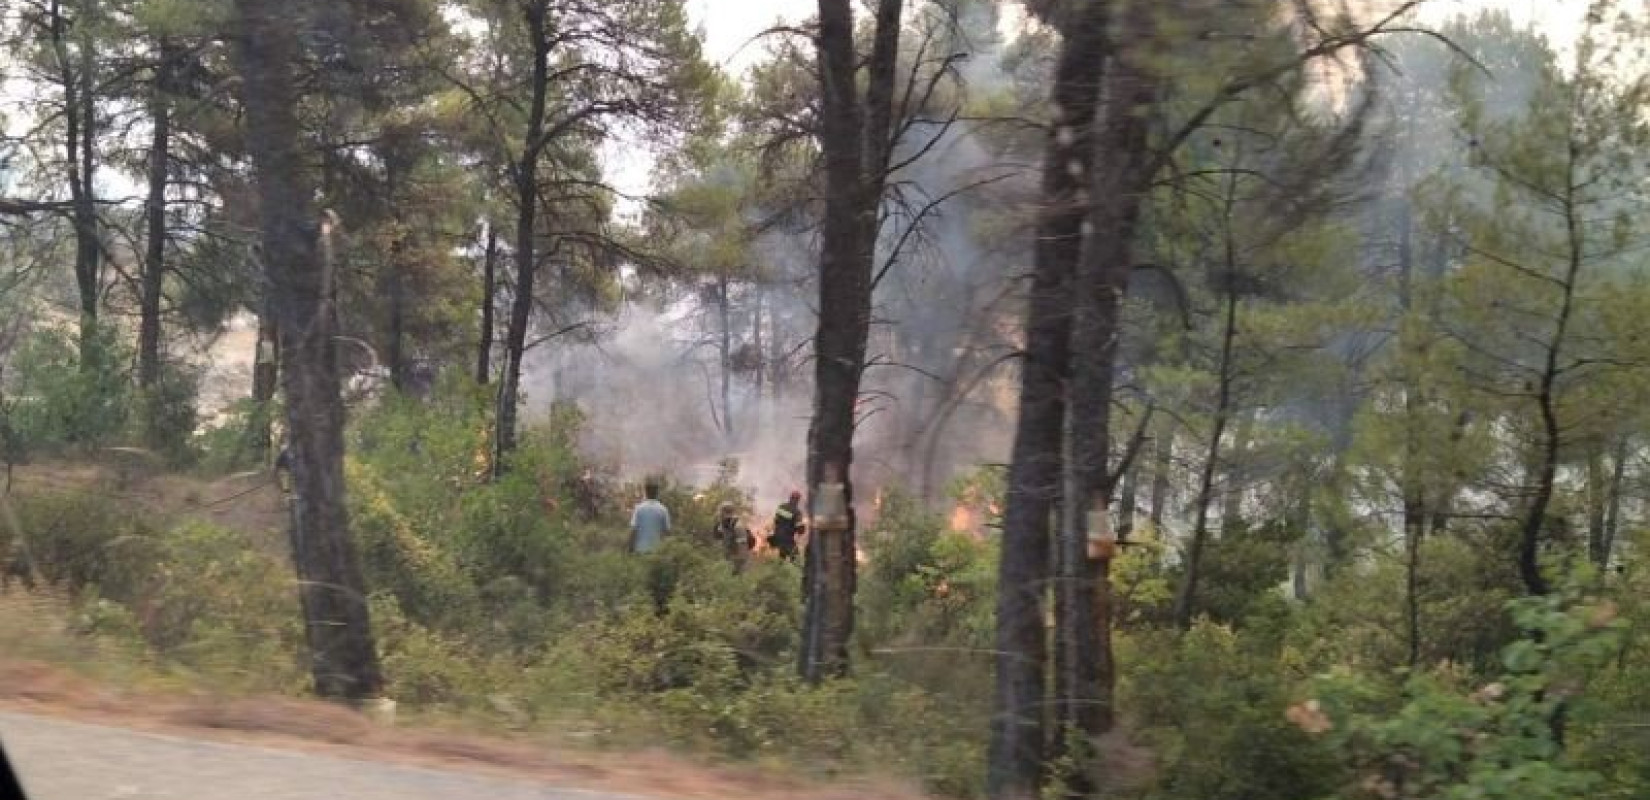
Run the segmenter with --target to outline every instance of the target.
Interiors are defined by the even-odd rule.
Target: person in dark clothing
[[[800,507],[802,496],[800,491],[792,491],[787,501],[779,506],[773,518],[773,532],[768,538],[768,544],[775,549],[784,561],[794,562],[798,553],[797,540],[805,531],[805,524],[802,518]]]

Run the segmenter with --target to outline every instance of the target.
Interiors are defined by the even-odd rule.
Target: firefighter
[[[789,495],[789,499],[778,507],[773,518],[773,533],[767,538],[767,543],[778,552],[781,558],[788,562],[794,562],[798,552],[797,539],[805,533],[806,526],[802,518],[800,507],[802,496],[800,491],[793,490]]]
[[[750,553],[755,544],[754,536],[741,524],[733,503],[722,503],[719,508],[718,519],[714,533],[714,537],[721,547],[725,556],[729,561],[735,574],[742,573],[747,565]]]

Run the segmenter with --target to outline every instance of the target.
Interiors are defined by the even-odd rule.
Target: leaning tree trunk
[[[179,50],[169,39],[159,40],[151,102],[152,132],[149,155],[148,193],[146,207],[146,249],[141,282],[139,346],[139,385],[147,390],[153,388],[160,379],[161,307],[167,234],[166,218],[170,152],[171,116],[169,97]],[[151,429],[152,440],[158,432]]]
[[[1032,280],[1026,314],[1026,337],[1020,372],[1019,410],[1007,482],[996,612],[996,671],[988,757],[987,794],[995,800],[1026,800],[1040,795],[1046,749],[1047,665],[1046,598],[1050,573],[1050,521],[1059,492],[1066,407],[1065,383],[1069,374],[1071,286],[1082,246],[1085,176],[1093,160],[1092,133],[1106,58],[1108,0],[1092,0],[1071,8],[1057,27],[1064,37],[1051,96],[1057,115],[1046,141]]]
[[[859,98],[853,16],[850,0],[819,0],[818,65],[823,107],[819,135],[827,186],[819,272],[819,321],[814,340],[815,396],[808,438],[808,482],[812,492],[833,468],[844,489],[848,507],[848,529],[828,535],[817,529],[810,531],[805,567],[806,598],[799,671],[808,682],[847,673],[848,647],[854,624],[853,601],[856,579],[855,521],[852,488],[853,437],[871,320],[872,274],[879,223],[879,209],[887,170],[892,126],[894,84],[903,0],[878,0],[864,103]]]
[[[531,97],[521,155],[516,164],[514,180],[516,192],[517,215],[515,237],[515,284],[504,345],[505,362],[497,399],[495,445],[492,468],[494,476],[503,475],[508,457],[516,448],[521,373],[534,299],[534,287],[537,269],[536,234],[539,199],[539,171],[544,145],[551,57],[548,11],[543,2],[534,2],[525,9],[528,32],[533,50]]]
[[[1566,370],[1561,355],[1575,310],[1575,296],[1584,254],[1580,212],[1574,203],[1577,146],[1568,147],[1566,193],[1563,206],[1567,233],[1567,260],[1565,276],[1559,283],[1561,298],[1555,315],[1553,337],[1548,343],[1534,398],[1539,413],[1541,434],[1538,443],[1538,459],[1531,499],[1522,522],[1518,560],[1520,576],[1530,595],[1547,595],[1552,585],[1541,569],[1540,557],[1543,534],[1548,523],[1548,513],[1555,493],[1560,455],[1565,443],[1559,413],[1558,382]]]
[[[337,350],[329,224],[317,225],[313,189],[301,151],[294,69],[299,50],[291,8],[256,0],[236,0],[248,151],[254,166],[262,228],[264,270],[279,324],[293,493],[290,531],[315,691],[325,698],[357,700],[378,696],[382,686],[360,566],[348,525],[343,471],[344,421]]]
[[[1173,615],[1176,625],[1183,630],[1190,628],[1196,611],[1197,591],[1201,576],[1202,560],[1210,528],[1209,513],[1214,501],[1214,479],[1219,467],[1222,444],[1230,417],[1234,381],[1232,359],[1237,331],[1236,322],[1239,300],[1234,285],[1227,292],[1219,369],[1217,399],[1210,436],[1201,470],[1196,500],[1194,525],[1185,556],[1184,575],[1174,604]]]

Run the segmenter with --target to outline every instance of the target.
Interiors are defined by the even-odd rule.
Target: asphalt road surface
[[[225,743],[218,743],[11,713],[0,713],[0,741],[31,800],[296,800],[314,798],[358,800],[635,800],[639,798],[454,772]]]

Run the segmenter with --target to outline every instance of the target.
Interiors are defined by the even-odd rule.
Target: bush
[[[200,455],[195,445],[195,434],[200,421],[197,407],[200,377],[197,371],[180,364],[164,363],[158,381],[146,390],[139,390],[136,395],[142,439],[148,447],[174,467],[192,466]]]
[[[96,340],[81,348],[64,332],[45,329],[28,334],[10,357],[7,371],[11,408],[8,416],[15,435],[35,451],[56,451],[109,445],[126,431],[132,404],[132,387],[126,367],[131,355],[109,329],[99,329]],[[82,349],[90,359],[82,364]]]
[[[1173,631],[1150,631],[1119,638],[1116,661],[1126,665],[1118,689],[1119,703],[1140,742],[1155,752],[1161,768],[1148,788],[1145,796],[1165,800],[1291,800],[1319,800],[1339,785],[1340,774],[1328,748],[1288,722],[1284,714],[1301,676],[1288,669],[1283,654],[1247,640],[1232,628],[1203,620],[1183,635]]]
[[[1291,709],[1291,718],[1298,726],[1325,739],[1336,748],[1352,773],[1345,797],[1390,797],[1400,786],[1408,796],[1494,800],[1566,800],[1583,797],[1636,797],[1646,786],[1637,780],[1612,782],[1580,758],[1566,740],[1600,737],[1620,718],[1615,710],[1588,701],[1591,684],[1619,654],[1625,627],[1613,602],[1586,599],[1573,590],[1555,596],[1521,599],[1510,605],[1518,627],[1529,634],[1502,649],[1500,677],[1486,682],[1448,667],[1390,682],[1342,672],[1320,683],[1319,698]]]
[[[4,560],[24,565],[49,584],[76,594],[95,588],[103,597],[124,604],[134,604],[152,577],[163,553],[158,526],[141,514],[134,514],[106,495],[90,492],[19,497],[12,502],[16,529],[8,539],[11,550]]]

